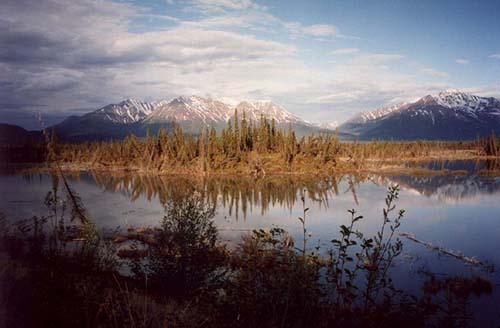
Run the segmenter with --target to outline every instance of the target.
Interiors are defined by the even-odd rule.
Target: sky
[[[398,0],[322,0],[314,1],[278,0],[160,0],[154,1],[70,0],[0,0],[0,122],[16,123],[32,129],[41,124],[50,125],[69,115],[78,115],[129,98],[147,101],[173,98],[183,94],[217,98],[232,103],[244,100],[271,100],[310,122],[342,122],[360,112],[415,99],[450,88],[460,89],[478,95],[500,97],[500,1],[426,0],[412,1]]]

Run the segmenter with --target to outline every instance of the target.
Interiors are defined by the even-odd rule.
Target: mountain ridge
[[[341,132],[355,134],[359,140],[377,139],[392,140],[413,140],[417,139],[438,140],[460,140],[473,139],[479,136],[483,137],[493,132],[500,132],[500,100],[492,97],[482,97],[463,92],[455,89],[450,89],[441,92],[436,95],[427,95],[415,101],[379,108],[373,111],[359,113],[338,127]]]
[[[200,97],[195,95],[187,96],[183,95],[168,101],[164,100],[151,102],[144,102],[132,99],[128,99],[116,104],[111,104],[81,116],[75,116],[69,117],[55,127],[57,132],[64,138],[71,140],[97,139],[102,140],[123,138],[132,132],[140,137],[147,135],[147,131],[154,133],[163,127],[168,129],[173,121],[180,125],[187,132],[196,133],[201,129],[212,127],[219,129],[224,128],[229,120],[234,119],[234,113],[238,113],[240,120],[244,113],[246,120],[258,123],[262,116],[269,120],[275,120],[277,126],[284,129],[292,127],[300,134],[307,134],[313,132],[319,132],[332,133],[333,131],[311,124],[271,101],[254,101],[248,100],[242,101],[233,106],[216,99]]]
[[[155,133],[161,128],[169,129],[172,122],[181,125],[185,132],[196,133],[205,128],[212,127],[220,130],[226,127],[229,120],[233,119],[236,111],[240,119],[245,115],[245,119],[258,124],[262,117],[275,121],[276,126],[282,129],[292,128],[300,135],[315,133],[337,133],[342,140],[368,140],[372,139],[387,140],[464,140],[487,136],[493,132],[500,133],[500,100],[492,97],[481,97],[454,89],[440,91],[437,95],[428,95],[416,100],[397,104],[359,113],[340,125],[326,122],[315,124],[309,122],[290,112],[283,107],[267,100],[246,100],[229,104],[215,98],[183,95],[172,99],[147,102],[134,99],[127,99],[118,103],[108,105],[80,116],[70,116],[60,123],[53,126],[61,137],[69,141],[104,140],[122,139],[131,133],[143,138],[148,133]]]

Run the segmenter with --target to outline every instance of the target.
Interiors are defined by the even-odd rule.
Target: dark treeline
[[[0,163],[38,163],[46,161],[47,157],[47,150],[45,144],[34,143],[33,144],[21,145],[0,145]]]

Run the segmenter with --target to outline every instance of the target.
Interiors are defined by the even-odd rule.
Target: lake
[[[207,201],[217,207],[216,222],[222,239],[231,246],[237,243],[242,235],[255,229],[279,226],[288,231],[300,242],[302,237],[302,226],[298,218],[303,212],[302,195],[308,208],[306,223],[310,235],[309,244],[311,248],[319,245],[324,252],[331,245],[330,240],[339,236],[339,225],[348,223],[350,216],[347,210],[354,209],[365,218],[359,222],[359,230],[366,234],[375,234],[382,221],[382,210],[388,186],[398,184],[401,188],[397,208],[406,211],[400,231],[411,234],[420,240],[476,259],[496,269],[500,264],[500,198],[500,176],[480,176],[475,163],[455,162],[448,165],[468,173],[424,176],[398,175],[383,176],[373,175],[360,176],[348,175],[327,178],[285,177],[269,177],[260,179],[240,178],[153,177],[134,175],[85,172],[66,175],[71,187],[78,192],[91,217],[99,228],[155,226],[163,216],[164,204],[170,200],[195,192],[203,194]],[[496,270],[490,273],[485,266],[471,265],[459,259],[438,252],[401,236],[404,243],[404,251],[395,264],[391,274],[397,286],[417,294],[429,271],[439,277],[478,275],[487,279],[495,286],[500,283],[500,277]],[[45,195],[53,187],[50,173],[19,174],[10,170],[0,174],[0,208],[12,221],[48,213],[43,203]],[[476,298],[471,306],[479,325],[491,326],[499,321],[500,294],[495,287],[493,293]],[[431,164],[440,170],[444,166]]]

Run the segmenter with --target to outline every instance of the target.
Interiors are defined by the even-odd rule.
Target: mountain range
[[[299,136],[314,133],[337,133],[342,140],[369,140],[373,139],[388,140],[413,140],[417,139],[438,140],[464,140],[489,135],[493,131],[500,134],[500,100],[490,97],[480,97],[457,90],[447,90],[435,95],[428,95],[415,101],[402,103],[358,114],[342,124],[324,122],[320,124],[313,124],[293,114],[282,107],[270,101],[243,101],[234,106],[219,100],[194,96],[182,96],[169,100],[146,102],[130,99],[115,104],[111,104],[81,116],[71,116],[53,127],[61,138],[68,141],[103,140],[120,139],[132,133],[142,138],[149,132],[154,135],[161,126],[169,130],[172,120],[182,126],[186,132],[196,133],[201,129],[211,126],[219,130],[227,126],[227,122],[233,118],[236,110],[240,118],[244,114],[247,120],[258,123],[262,115],[269,120],[274,119],[276,125],[282,129],[293,128]],[[15,129],[11,126],[0,125],[0,141],[11,136],[19,136],[23,130]],[[34,133],[31,136],[17,140],[32,140]]]
[[[270,101],[242,101],[234,107],[219,100],[194,96],[181,96],[169,101],[143,102],[131,99],[126,100],[117,104],[112,104],[81,116],[72,116],[54,126],[58,135],[67,140],[77,141],[82,140],[102,140],[122,138],[131,133],[135,134],[140,137],[145,136],[147,132],[156,133],[160,127],[169,128],[172,122],[176,122],[187,132],[196,133],[201,129],[208,127],[214,127],[219,130],[227,126],[227,122],[233,118],[236,111],[241,119],[244,112],[247,121],[258,122],[262,116],[269,120],[274,119],[277,126],[283,129],[291,127],[299,134],[317,133],[321,132],[334,133],[332,131],[310,123],[296,116],[280,106]]]
[[[15,145],[21,145],[28,144],[36,142],[43,140],[43,135],[41,131],[29,131],[21,127],[16,125],[0,123],[0,145],[4,144]],[[1,163],[1,157],[0,160]]]
[[[360,113],[338,127],[339,131],[354,135],[361,140],[379,139],[388,140],[413,140],[417,139],[438,140],[467,140],[490,135],[492,131],[500,132],[500,100],[490,97],[481,97],[456,90],[445,90],[434,96],[428,95],[415,101],[402,103],[388,107],[380,108],[373,111]]]

